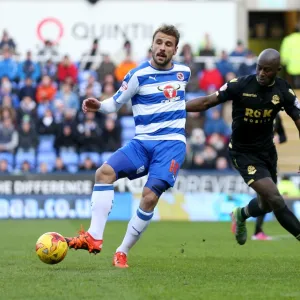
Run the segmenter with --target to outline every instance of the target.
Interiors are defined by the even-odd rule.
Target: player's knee
[[[100,183],[111,184],[115,182],[116,180],[116,175],[114,169],[109,165],[105,163],[101,166],[101,167],[97,169],[95,176],[95,182]]]
[[[277,193],[273,193],[270,197],[269,200],[269,204],[272,209],[272,211],[279,209],[285,206],[285,204],[284,200],[280,194],[279,192],[275,192]]]
[[[258,203],[259,206],[261,210],[262,210],[267,213],[268,213],[272,212],[272,209],[267,200],[265,200],[261,198],[259,202]]]
[[[170,186],[167,182],[159,179],[153,178],[149,178],[145,186],[145,187],[149,188],[143,190],[142,200],[141,207],[142,208],[148,211],[150,211],[154,209],[162,193],[167,190]]]

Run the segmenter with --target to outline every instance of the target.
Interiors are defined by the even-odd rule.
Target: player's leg
[[[154,213],[154,209],[158,202],[159,198],[163,192],[169,188],[169,184],[162,180],[154,178],[149,177],[145,186],[143,190],[142,197],[139,207],[132,217],[128,224],[126,233],[123,240],[121,244],[117,249],[113,261],[113,265],[120,268],[124,268],[128,267],[127,260],[127,256],[129,251],[136,243],[139,239],[150,223]]]
[[[155,142],[155,143],[147,141],[145,144],[151,144],[152,156],[149,167],[149,175],[148,180],[144,188],[140,205],[137,211],[129,222],[125,236],[122,243],[118,248],[114,257],[115,265],[119,267],[128,267],[127,262],[127,255],[130,250],[140,238],[142,233],[145,231],[153,216],[155,208],[162,193],[174,185],[179,169],[184,161],[186,146],[183,142],[175,141],[169,141]]]
[[[252,187],[253,183],[261,178],[267,177],[271,177],[271,175],[267,168],[266,164],[256,155],[248,153],[247,154],[234,151],[230,149],[229,153],[234,166],[239,172],[247,184]],[[232,226],[235,228],[235,235],[237,242],[241,245],[245,244],[247,240],[247,235],[246,220],[250,217],[258,217],[266,214],[266,213],[271,211],[267,204],[262,202],[257,196],[250,201],[248,205],[242,208],[238,207],[233,210],[232,215],[232,223],[236,226]]]
[[[143,157],[144,152],[142,148],[137,149],[138,145],[134,140],[124,147],[115,152],[96,172],[95,179],[95,183],[91,199],[91,220],[90,227],[86,233],[83,229],[78,236],[73,238],[66,238],[70,248],[90,250],[89,252],[97,253],[101,251],[102,247],[104,230],[108,217],[113,205],[114,193],[114,189],[113,184],[117,179],[127,177],[137,173],[138,166],[145,163],[140,162]],[[135,164],[128,156],[128,152],[135,157]],[[138,175],[143,176],[147,173],[147,166],[144,166],[145,171]]]
[[[253,240],[272,240],[272,237],[267,235],[264,231],[262,227],[264,222],[264,220],[266,216],[266,214],[261,216],[260,216],[256,218],[255,227],[254,233],[251,238]]]
[[[271,178],[264,178],[255,182],[251,186],[261,197],[263,202],[267,202],[281,226],[284,228],[299,240],[300,240],[300,222],[292,212],[287,207],[283,198],[280,194],[276,185]]]

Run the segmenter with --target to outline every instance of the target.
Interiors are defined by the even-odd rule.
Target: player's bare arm
[[[199,112],[204,111],[221,103],[221,102],[218,97],[218,93],[214,93],[214,94],[199,97],[189,101],[186,104],[186,111],[189,112]]]
[[[299,132],[299,139],[300,137],[300,119],[298,119],[294,121],[297,128]]]

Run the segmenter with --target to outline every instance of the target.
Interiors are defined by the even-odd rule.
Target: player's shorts
[[[110,165],[114,170],[118,179],[126,177],[132,180],[133,179],[139,178],[149,174],[149,177],[164,180],[172,187],[173,187],[180,168],[184,161],[186,152],[186,146],[184,142],[175,140],[155,141],[140,140],[134,139],[118,150],[110,157],[106,163]]]
[[[260,152],[254,153],[244,153],[229,149],[229,155],[231,159],[233,165],[239,172],[247,184],[250,185],[254,182],[262,178],[271,177],[275,184],[277,181],[277,158],[278,160],[276,148],[274,147],[267,151]]]

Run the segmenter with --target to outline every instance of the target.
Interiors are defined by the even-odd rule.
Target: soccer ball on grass
[[[68,245],[64,237],[58,233],[54,232],[47,232],[40,236],[36,243],[36,252],[41,261],[47,264],[56,264],[62,261],[65,257],[67,253],[68,249]]]

